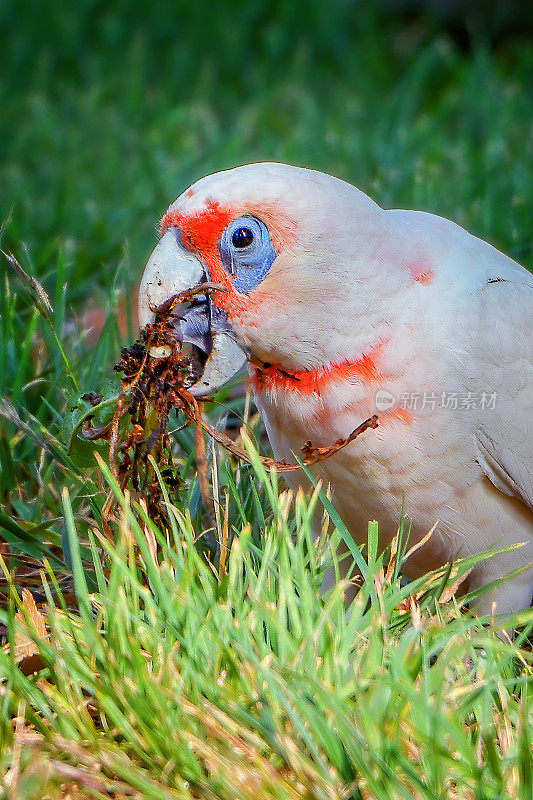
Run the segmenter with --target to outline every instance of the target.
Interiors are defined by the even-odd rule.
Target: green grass
[[[66,775],[81,788],[81,797],[126,797],[130,791],[143,798],[238,797],[474,798],[527,797],[531,787],[531,731],[526,686],[530,673],[525,653],[462,613],[453,603],[435,604],[447,577],[445,569],[402,589],[393,569],[385,577],[383,556],[363,564],[367,577],[348,613],[343,600],[345,584],[341,581],[326,598],[319,595],[323,571],[333,558],[329,543],[318,549],[313,545],[310,521],[317,499],[280,492],[277,476],[267,476],[251,449],[262,512],[269,519],[255,542],[254,521],[244,513],[237,524],[226,571],[214,570],[195,549],[196,529],[184,508],[171,504],[168,535],[161,534],[137,504],[114,488],[121,508],[115,546],[98,534],[90,537],[96,587],[90,591],[82,560],[71,501],[66,487],[62,496],[79,611],[70,611],[49,568],[41,571],[49,605],[46,634],[34,627],[36,620],[12,591],[12,612],[2,615],[11,632],[11,655],[0,655],[5,681],[3,734],[20,755],[8,775],[9,785],[16,781],[16,797],[55,796]],[[28,679],[14,664],[30,640],[40,654],[39,674]],[[27,718],[14,732],[6,718],[13,714]],[[244,495],[235,488],[234,499],[246,506]],[[9,624],[18,605],[19,626]],[[405,602],[418,593],[420,602]]]
[[[333,2],[212,4],[160,3],[154,10],[126,2],[6,2],[0,6],[0,196],[1,244],[42,284],[50,299],[50,313],[38,292],[3,259],[0,311],[0,550],[16,584],[0,579],[8,644],[0,659],[0,773],[4,798],[65,798],[69,781],[78,786],[72,797],[193,797],[532,798],[531,655],[524,645],[532,614],[520,615],[526,633],[512,645],[473,619],[452,600],[436,603],[450,577],[439,572],[417,587],[400,588],[399,569],[385,581],[371,530],[363,585],[349,614],[343,606],[341,583],[324,598],[318,589],[333,552],[313,548],[309,533],[310,500],[283,494],[283,481],[262,471],[251,448],[254,466],[237,468],[217,447],[212,455],[212,483],[220,505],[216,530],[209,531],[197,484],[193,437],[189,429],[175,433],[182,488],[172,494],[169,530],[156,530],[134,498],[121,496],[113,546],[102,538],[102,510],[111,485],[105,471],[67,446],[80,394],[91,389],[113,394],[118,386],[112,371],[122,342],[114,317],[120,297],[129,301],[155,237],[156,222],[167,206],[191,181],[210,171],[257,159],[275,159],[318,168],[352,181],[386,207],[424,208],[450,217],[531,267],[533,262],[530,210],[533,205],[533,46],[525,40],[493,50],[480,39],[467,56],[430,19],[401,28],[381,5]],[[49,604],[46,639],[37,635],[40,673],[25,677],[16,665],[31,633],[22,634],[28,601],[14,618],[23,583]],[[102,306],[108,319],[97,346],[88,347],[79,319],[90,302]],[[232,543],[227,569],[219,569],[225,523]],[[406,597],[418,587],[423,595],[410,609]],[[346,534],[334,516],[334,542]],[[207,412],[214,421],[226,411],[213,405]],[[259,433],[257,416],[251,415],[251,432]],[[243,413],[241,401],[229,402],[235,413]]]

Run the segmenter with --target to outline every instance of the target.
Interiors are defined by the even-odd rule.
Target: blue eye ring
[[[237,249],[243,249],[248,247],[252,245],[254,241],[254,234],[252,230],[247,227],[243,226],[236,229],[233,233],[231,239],[233,246]]]
[[[232,221],[224,231],[219,242],[219,250],[222,266],[232,278],[235,289],[245,295],[258,286],[268,272],[277,255],[272,243],[267,225],[259,218],[249,214],[244,214]]]

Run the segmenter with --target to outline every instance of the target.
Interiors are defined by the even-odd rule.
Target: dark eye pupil
[[[250,229],[245,227],[242,227],[235,230],[232,236],[232,241],[233,245],[237,248],[243,248],[248,246],[252,243],[253,239],[253,233]]]

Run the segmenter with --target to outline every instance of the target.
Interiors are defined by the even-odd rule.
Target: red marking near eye
[[[214,292],[212,296],[215,303],[226,311],[230,320],[244,322],[251,327],[257,327],[259,319],[272,314],[274,298],[257,288],[248,295],[239,292],[234,286],[232,276],[228,274],[222,265],[218,246],[221,235],[229,223],[241,214],[247,213],[260,214],[269,226],[274,244],[279,247],[293,240],[291,221],[275,217],[274,209],[265,206],[250,208],[243,206],[236,208],[221,206],[216,200],[208,199],[204,207],[195,212],[184,213],[176,209],[166,213],[160,223],[161,235],[171,226],[177,226],[181,231],[184,245],[199,255],[206,266],[210,279],[226,287],[227,292]],[[265,312],[270,306],[270,311]]]
[[[228,292],[214,292],[212,296],[214,301],[232,317],[240,318],[244,313],[254,310],[257,304],[252,301],[245,295],[238,292],[233,285],[232,277],[226,272],[222,265],[218,248],[218,243],[223,232],[227,226],[237,215],[233,210],[221,206],[217,201],[207,200],[205,207],[193,213],[185,214],[178,210],[171,210],[164,215],[160,225],[161,233],[165,232],[170,226],[177,226],[181,231],[183,242],[186,247],[199,255],[205,263],[212,281],[221,284],[227,288]]]
[[[185,246],[192,250],[206,254],[211,254],[216,251],[218,242],[223,231],[234,216],[233,212],[227,208],[223,208],[216,201],[208,200],[205,207],[196,212],[185,214],[178,210],[172,210],[166,213],[161,222],[161,233],[165,232],[169,227],[174,225],[180,228]]]
[[[194,194],[194,190],[191,188],[190,187],[187,193],[187,197],[192,198]]]
[[[427,285],[431,284],[435,275],[435,271],[434,268],[428,266],[428,260],[424,258],[417,262],[412,263],[408,265],[408,268],[413,280],[422,284]]]
[[[334,384],[341,382],[360,381],[370,383],[382,380],[386,377],[379,368],[378,363],[380,352],[386,342],[381,342],[368,353],[355,361],[346,361],[339,364],[306,371],[290,372],[277,365],[273,365],[266,367],[252,365],[252,373],[251,382],[253,387],[257,392],[266,391],[274,388],[302,394],[321,394]]]

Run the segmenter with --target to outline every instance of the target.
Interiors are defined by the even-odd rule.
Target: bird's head
[[[208,358],[204,375],[191,391],[198,396],[213,392],[245,364],[246,358],[279,366],[288,371],[303,371],[331,365],[361,352],[368,343],[368,330],[382,313],[376,297],[384,298],[394,289],[395,277],[378,268],[387,256],[384,213],[371,199],[349,184],[322,173],[276,163],[258,163],[207,176],[191,186],[169,208],[161,222],[161,237],[146,266],[139,292],[139,320],[142,328],[153,319],[153,309],[178,293],[206,281],[225,287],[180,310],[183,339],[200,348]]]

